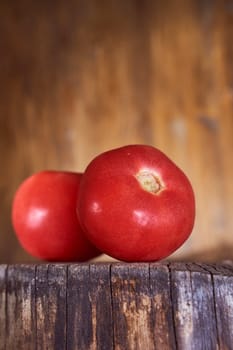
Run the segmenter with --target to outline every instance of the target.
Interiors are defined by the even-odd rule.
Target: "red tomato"
[[[80,181],[82,175],[78,173],[51,171],[43,171],[33,175],[24,181],[16,192],[13,203],[12,212],[12,222],[17,236],[21,244],[27,252],[36,257],[50,261],[83,261],[94,257],[100,254],[98,250],[86,239],[80,226],[76,213],[76,204]]]
[[[162,152],[150,146],[138,145],[131,145],[108,151],[96,157],[88,166],[81,181],[78,204],[78,213],[81,224],[91,242],[103,252],[117,259],[128,261],[155,261],[166,257],[176,250],[187,239],[191,232],[194,224],[195,210],[194,194],[190,182],[182,171]]]

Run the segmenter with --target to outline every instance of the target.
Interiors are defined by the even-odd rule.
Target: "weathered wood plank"
[[[6,284],[7,286],[6,279],[7,269],[7,265],[1,265],[0,272],[0,350],[4,350],[6,346]]]
[[[35,295],[36,305],[36,342],[37,350],[54,349],[60,349],[58,350],[66,349],[66,295],[67,291],[66,284],[66,273],[67,266],[58,264],[57,265],[51,264],[49,265],[45,264],[37,265],[36,274],[36,291]]]
[[[176,333],[177,345],[179,349],[188,349],[193,350],[198,349],[202,350],[211,349],[216,349],[218,345],[216,321],[215,316],[215,308],[213,298],[213,287],[210,273],[198,271],[199,270],[198,266],[191,266],[185,271],[180,271],[179,266],[177,270],[177,264],[170,265],[171,273],[171,290],[174,312],[174,318]]]
[[[230,276],[213,275],[214,287],[214,297],[216,313],[215,318],[217,323],[217,327],[219,340],[220,349],[226,350],[233,349],[233,274]]]
[[[120,350],[129,349],[127,350],[142,349],[146,349],[150,350],[154,349],[154,335],[152,317],[152,308],[150,292],[149,265],[147,264],[118,264],[112,265],[111,274],[112,295],[113,303],[114,331],[114,344],[116,349]]]
[[[92,306],[92,313],[93,335],[93,345],[90,349],[103,350],[110,350],[114,349],[113,338],[113,317],[112,302],[111,287],[110,268],[110,264],[102,264],[98,265],[94,264],[90,264],[90,271],[89,296]]]
[[[68,348],[71,349],[109,350],[113,349],[113,334],[112,315],[111,300],[110,277],[110,265],[108,264],[91,265],[85,264],[79,265],[71,265],[68,270],[68,283],[67,298],[68,302],[67,309],[67,338]]]
[[[69,349],[89,349],[93,338],[92,315],[91,303],[89,299],[89,270],[90,268],[88,264],[78,265],[70,265],[68,271],[68,279],[67,302],[68,300],[67,309],[67,343]]]
[[[191,272],[191,282],[192,294],[193,316],[193,333],[194,343],[193,349],[217,349],[218,347],[217,330],[215,314],[215,309],[213,297],[213,287],[211,277],[212,275],[198,272]]]
[[[191,344],[192,340],[193,324],[192,319],[193,321],[192,296],[191,290],[190,271],[176,271],[175,269],[171,271],[171,297],[173,305],[174,313],[174,322],[175,326],[176,338],[177,345],[179,349],[192,349]]]
[[[5,313],[6,323],[6,350],[21,349],[30,350],[35,349],[36,340],[35,339],[36,326],[35,311],[35,266],[31,265],[22,265],[19,267],[15,265],[8,266],[6,284],[6,309]]]
[[[231,268],[226,267],[223,265],[216,264],[200,263],[196,263],[200,268],[209,273],[213,275],[232,275],[233,270],[232,272]]]
[[[221,264],[206,264],[206,268],[208,269],[212,267],[212,268],[216,270],[218,274],[224,275],[227,276],[232,276],[233,270],[233,264],[232,267],[229,263],[229,265]],[[210,271],[214,274],[216,274],[212,271],[214,270]]]
[[[176,336],[175,331],[173,310],[171,297],[169,271],[168,266],[164,264],[150,264],[150,288],[151,292],[152,312],[153,330],[155,343],[154,344],[154,349],[162,349],[167,350],[176,348]]]

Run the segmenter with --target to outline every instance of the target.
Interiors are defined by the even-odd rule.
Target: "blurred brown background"
[[[24,178],[39,170],[49,168],[82,171],[95,155],[110,148],[132,143],[146,143],[160,148],[184,170],[193,184],[197,202],[197,217],[193,234],[181,249],[171,257],[186,259],[218,260],[233,258],[233,222],[232,218],[233,194],[233,1],[185,0],[170,1],[146,0],[92,1],[78,0],[41,1],[0,1],[0,160],[0,263],[33,261],[20,247],[12,230],[10,215],[12,197],[17,187]]]

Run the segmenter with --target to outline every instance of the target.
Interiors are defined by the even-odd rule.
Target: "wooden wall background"
[[[90,160],[98,153],[110,148],[132,143],[144,143],[157,146],[171,157],[188,175],[194,186],[197,202],[197,215],[196,224],[191,238],[173,257],[182,259],[200,257],[204,260],[228,259],[233,256],[233,94],[233,1],[186,0],[168,1],[148,0],[140,1],[119,0],[87,1],[83,0],[35,1],[31,0],[13,1],[2,0],[0,4],[0,223],[0,262],[20,262],[33,260],[18,245],[11,226],[10,215],[12,197],[17,187],[24,178],[39,170],[49,168],[82,171]]]

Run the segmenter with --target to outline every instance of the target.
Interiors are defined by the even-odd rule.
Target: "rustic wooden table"
[[[118,263],[72,264],[0,265],[0,349],[15,350],[26,349],[76,349],[89,350],[99,349],[103,350],[120,349],[132,350],[173,349],[196,350],[233,349],[233,265],[212,265],[192,263],[136,263],[132,264]]]

